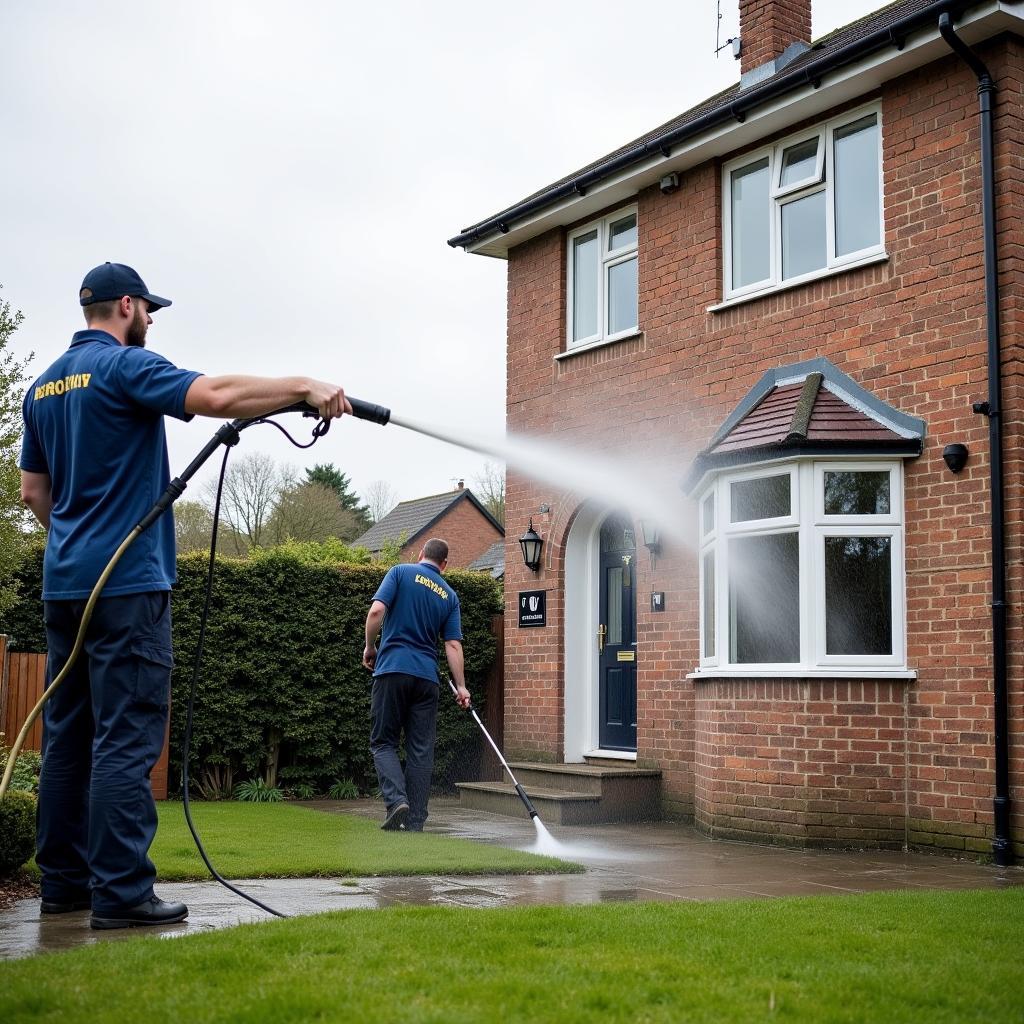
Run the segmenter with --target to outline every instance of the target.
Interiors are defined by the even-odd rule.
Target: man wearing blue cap
[[[250,417],[305,400],[329,420],[351,410],[341,387],[304,377],[265,378],[242,375],[210,377],[180,368],[144,347],[153,312],[172,303],[150,292],[132,267],[107,262],[88,272],[78,293],[88,329],[74,333],[70,347],[30,387],[23,404],[25,431],[20,461],[22,499],[48,532],[42,580],[50,682],[69,658],[88,595],[116,549],[165,491],[170,479],[163,416]],[[162,750],[167,722],[172,661],[169,590],[176,581],[174,525],[171,516],[162,516],[126,550],[97,601],[78,661],[44,707],[44,757],[39,789],[37,863],[41,872],[42,914],[56,914],[92,908],[91,927],[102,929],[173,923],[188,916],[185,904],[163,902],[153,892],[155,869],[148,855],[158,822],[148,777]]]

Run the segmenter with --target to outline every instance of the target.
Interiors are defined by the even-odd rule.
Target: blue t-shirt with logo
[[[388,610],[383,623],[374,676],[393,673],[402,673],[437,682],[437,640],[462,640],[460,603],[457,595],[434,564],[424,561],[417,564],[404,564],[392,567],[385,576],[373,599],[386,605]]]
[[[44,601],[86,598],[115,550],[164,492],[170,479],[163,415],[190,420],[183,407],[187,390],[200,373],[179,369],[161,356],[144,348],[124,345],[105,331],[86,330],[75,333],[70,348],[32,384],[23,403],[25,430],[19,465],[24,471],[49,474],[53,506],[44,559]],[[170,589],[176,579],[174,522],[171,514],[164,514],[125,551],[102,593],[109,596]]]

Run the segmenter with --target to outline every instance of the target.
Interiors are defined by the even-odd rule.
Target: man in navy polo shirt
[[[25,431],[20,461],[22,499],[48,532],[44,559],[43,594],[50,682],[70,655],[88,596],[115,550],[164,492],[170,480],[163,416],[249,417],[305,400],[328,419],[352,411],[340,387],[303,377],[265,378],[237,375],[210,377],[178,368],[144,346],[152,312],[172,303],[149,292],[138,273],[123,264],[106,263],[88,272],[78,295],[88,328],[73,335],[70,348],[32,384],[23,403]],[[126,550],[97,601],[79,660],[44,708],[44,754],[39,790],[37,860],[41,873],[42,913],[53,914],[92,908],[92,928],[118,928],[176,922],[188,916],[185,904],[164,902],[153,894],[154,866],[147,855],[158,824],[149,778],[162,750],[167,720],[172,662],[169,590],[176,581],[174,523],[164,514]]]
[[[422,831],[426,819],[432,771],[438,700],[437,639],[445,641],[445,653],[460,707],[469,708],[472,699],[465,685],[460,606],[458,596],[442,575],[447,564],[448,546],[444,540],[431,539],[422,547],[417,565],[405,564],[392,567],[385,576],[372,601],[365,625],[364,666],[375,672],[371,697],[372,721],[370,747],[386,807],[385,830]],[[403,730],[405,735],[406,766],[404,772],[397,752]],[[383,623],[379,653],[374,644]]]

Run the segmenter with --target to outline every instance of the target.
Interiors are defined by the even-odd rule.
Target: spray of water
[[[599,502],[610,509],[626,508],[634,515],[654,520],[665,538],[683,547],[693,547],[692,517],[679,485],[679,464],[661,465],[636,453],[626,457],[601,454],[527,435],[508,435],[504,437],[462,437],[439,428],[392,414],[391,422],[418,433],[504,461],[530,477]]]

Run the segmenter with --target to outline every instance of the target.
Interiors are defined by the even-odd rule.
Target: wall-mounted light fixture
[[[968,449],[964,444],[955,443],[945,446],[943,453],[943,458],[949,470],[955,474],[960,472],[965,466],[968,456]]]
[[[541,551],[544,539],[534,530],[531,516],[527,532],[518,539],[522,552],[524,562],[527,567],[535,572],[539,569],[541,561]]]
[[[660,531],[656,523],[651,520],[640,519],[639,523],[644,545],[650,553],[652,568],[656,566],[656,561],[661,549],[661,544]]]

